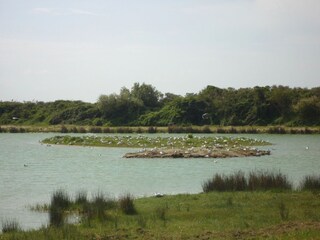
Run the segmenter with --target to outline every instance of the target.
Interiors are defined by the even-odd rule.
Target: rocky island
[[[271,151],[258,149],[254,146],[263,146],[271,144],[262,140],[240,137],[230,137],[194,135],[191,134],[183,136],[159,136],[129,135],[125,136],[119,135],[94,135],[72,136],[67,135],[61,136],[57,136],[45,139],[41,142],[47,144],[84,146],[99,147],[107,147],[136,148],[141,148],[138,151],[126,153],[123,157],[128,158],[219,158],[256,156],[269,155]]]

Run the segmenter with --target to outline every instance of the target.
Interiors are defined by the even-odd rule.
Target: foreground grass
[[[320,232],[320,201],[319,194],[308,191],[298,192],[289,191],[279,192],[268,191],[266,192],[226,192],[220,193],[214,192],[190,195],[165,196],[161,198],[149,197],[134,200],[135,214],[128,215],[116,208],[106,211],[106,217],[103,221],[93,220],[89,222],[85,220],[75,225],[64,225],[60,227],[47,227],[34,231],[7,233],[0,235],[0,239],[6,240],[11,239],[236,239],[318,239]]]

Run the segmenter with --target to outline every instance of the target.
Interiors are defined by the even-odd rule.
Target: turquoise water
[[[48,146],[40,144],[39,141],[55,134],[45,134],[41,133],[31,134],[10,134],[2,133],[0,139],[0,222],[9,219],[16,219],[24,229],[37,228],[47,224],[47,214],[31,212],[28,206],[40,203],[49,203],[51,194],[55,190],[62,188],[66,190],[71,194],[75,194],[79,190],[86,190],[89,196],[100,191],[115,197],[121,194],[129,192],[138,197],[152,195],[157,192],[166,194],[189,193],[202,192],[201,184],[215,173],[232,173],[239,170],[246,172],[253,170],[265,170],[280,171],[288,175],[291,181],[297,186],[303,176],[310,174],[320,174],[320,135],[233,135],[255,138],[270,141],[273,145],[262,148],[271,149],[271,156],[240,158],[218,159],[126,159],[121,157],[128,151],[133,151],[137,149],[103,148],[80,147],[70,146]]]

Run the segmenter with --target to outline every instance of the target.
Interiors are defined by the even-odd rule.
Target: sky
[[[122,87],[131,88],[135,82],[150,84],[163,93],[168,92],[181,95],[199,92],[208,85],[224,88],[238,88],[279,85],[308,88],[320,86],[320,0],[314,0],[133,0],[0,0],[0,101],[52,101],[60,99],[96,102],[101,94],[119,93]]]

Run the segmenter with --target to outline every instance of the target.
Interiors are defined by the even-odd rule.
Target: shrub
[[[21,229],[18,222],[15,220],[7,220],[2,223],[2,232],[4,233],[17,232],[21,230]]]
[[[130,194],[125,194],[119,198],[119,206],[123,213],[130,215],[136,214],[137,213],[134,205],[134,199],[132,195]]]

